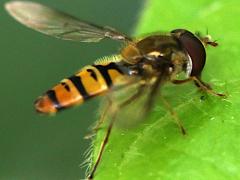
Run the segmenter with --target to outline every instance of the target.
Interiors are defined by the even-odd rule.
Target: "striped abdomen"
[[[92,97],[102,94],[109,90],[111,86],[117,83],[117,78],[124,74],[118,64],[111,62],[112,63],[102,65],[98,65],[88,66],[85,67],[76,74],[68,78],[64,79],[57,85],[36,100],[35,107],[38,112],[45,113],[54,113],[62,109],[70,107],[75,105],[80,104]]]

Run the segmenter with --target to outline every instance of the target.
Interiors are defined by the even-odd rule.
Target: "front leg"
[[[221,93],[216,92],[213,90],[212,89],[209,84],[206,83],[201,80],[200,77],[192,76],[186,79],[180,80],[171,80],[172,83],[177,84],[181,84],[186,83],[192,81],[194,81],[195,85],[202,90],[206,92],[215,96],[224,97],[226,97],[226,95]]]
[[[201,77],[192,76],[191,78],[195,83],[196,86],[200,88],[204,91],[215,96],[222,97],[226,97],[226,95],[221,93],[219,93],[213,90],[210,86],[210,85],[204,82],[199,78]]]

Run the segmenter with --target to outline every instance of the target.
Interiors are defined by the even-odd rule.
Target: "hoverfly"
[[[123,42],[124,46],[118,55],[106,61],[99,61],[91,65],[84,67],[74,75],[68,78],[64,79],[58,84],[38,98],[35,103],[35,107],[38,112],[45,113],[55,113],[59,111],[84,102],[93,97],[101,95],[109,95],[109,104],[100,119],[97,128],[101,125],[106,113],[111,112],[110,120],[105,137],[102,142],[97,159],[88,177],[89,179],[93,179],[95,173],[110,135],[112,128],[116,120],[117,111],[145,96],[146,97],[142,103],[144,108],[143,114],[147,114],[153,106],[153,103],[160,87],[167,82],[171,82],[175,84],[180,84],[193,81],[197,87],[213,95],[220,96],[225,95],[213,91],[209,85],[201,80],[201,73],[204,67],[206,58],[205,46],[210,45],[214,47],[219,45],[208,36],[203,37],[198,34],[194,34],[185,29],[177,29],[165,34],[153,34],[140,39],[133,39],[109,27],[102,27],[83,21],[57,10],[32,2],[14,1],[6,4],[6,9],[16,20],[25,25],[42,33],[62,39],[83,42],[97,42],[103,39],[110,39]],[[183,134],[186,133],[181,123],[170,107],[166,100],[162,98],[174,117]],[[120,90],[127,98],[118,98],[119,102],[115,104],[111,94],[117,93]],[[180,73],[185,73],[187,78],[181,79],[177,78]],[[128,89],[132,89],[131,93],[128,93]]]

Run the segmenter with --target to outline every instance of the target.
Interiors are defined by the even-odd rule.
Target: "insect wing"
[[[116,40],[129,40],[129,38],[122,34],[109,27],[102,27],[85,22],[65,13],[45,6],[37,3],[24,1],[13,1],[6,4],[5,7],[8,12],[12,16],[18,21],[26,26],[42,33],[62,39],[83,42],[97,42],[105,38],[110,38]]]
[[[126,86],[122,88],[113,90],[108,94],[107,99],[111,101],[111,105],[108,109],[108,111],[106,117],[109,120],[113,119],[111,118],[116,118],[115,123],[116,121],[115,125],[120,128],[129,128],[134,127],[145,120],[152,110],[152,107],[147,107],[152,87],[151,85],[147,85],[143,86],[140,81],[141,80],[136,79],[135,83]]]

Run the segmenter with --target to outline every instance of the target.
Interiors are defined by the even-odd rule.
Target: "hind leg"
[[[100,149],[98,154],[97,157],[96,161],[93,165],[93,166],[92,170],[88,176],[88,180],[92,180],[93,179],[98,166],[102,158],[103,153],[109,140],[110,135],[112,131],[112,128],[116,120],[117,112],[118,114],[117,108],[113,108],[112,112],[111,119],[107,128],[107,130],[103,140],[101,143]],[[131,102],[135,100],[140,96],[141,96],[144,91],[145,85],[145,84],[141,86],[140,86],[137,92],[134,94],[129,98],[123,102],[117,107],[120,108],[120,109],[127,105]],[[111,106],[112,107],[113,107],[112,103]],[[106,117],[106,115],[103,116]]]

